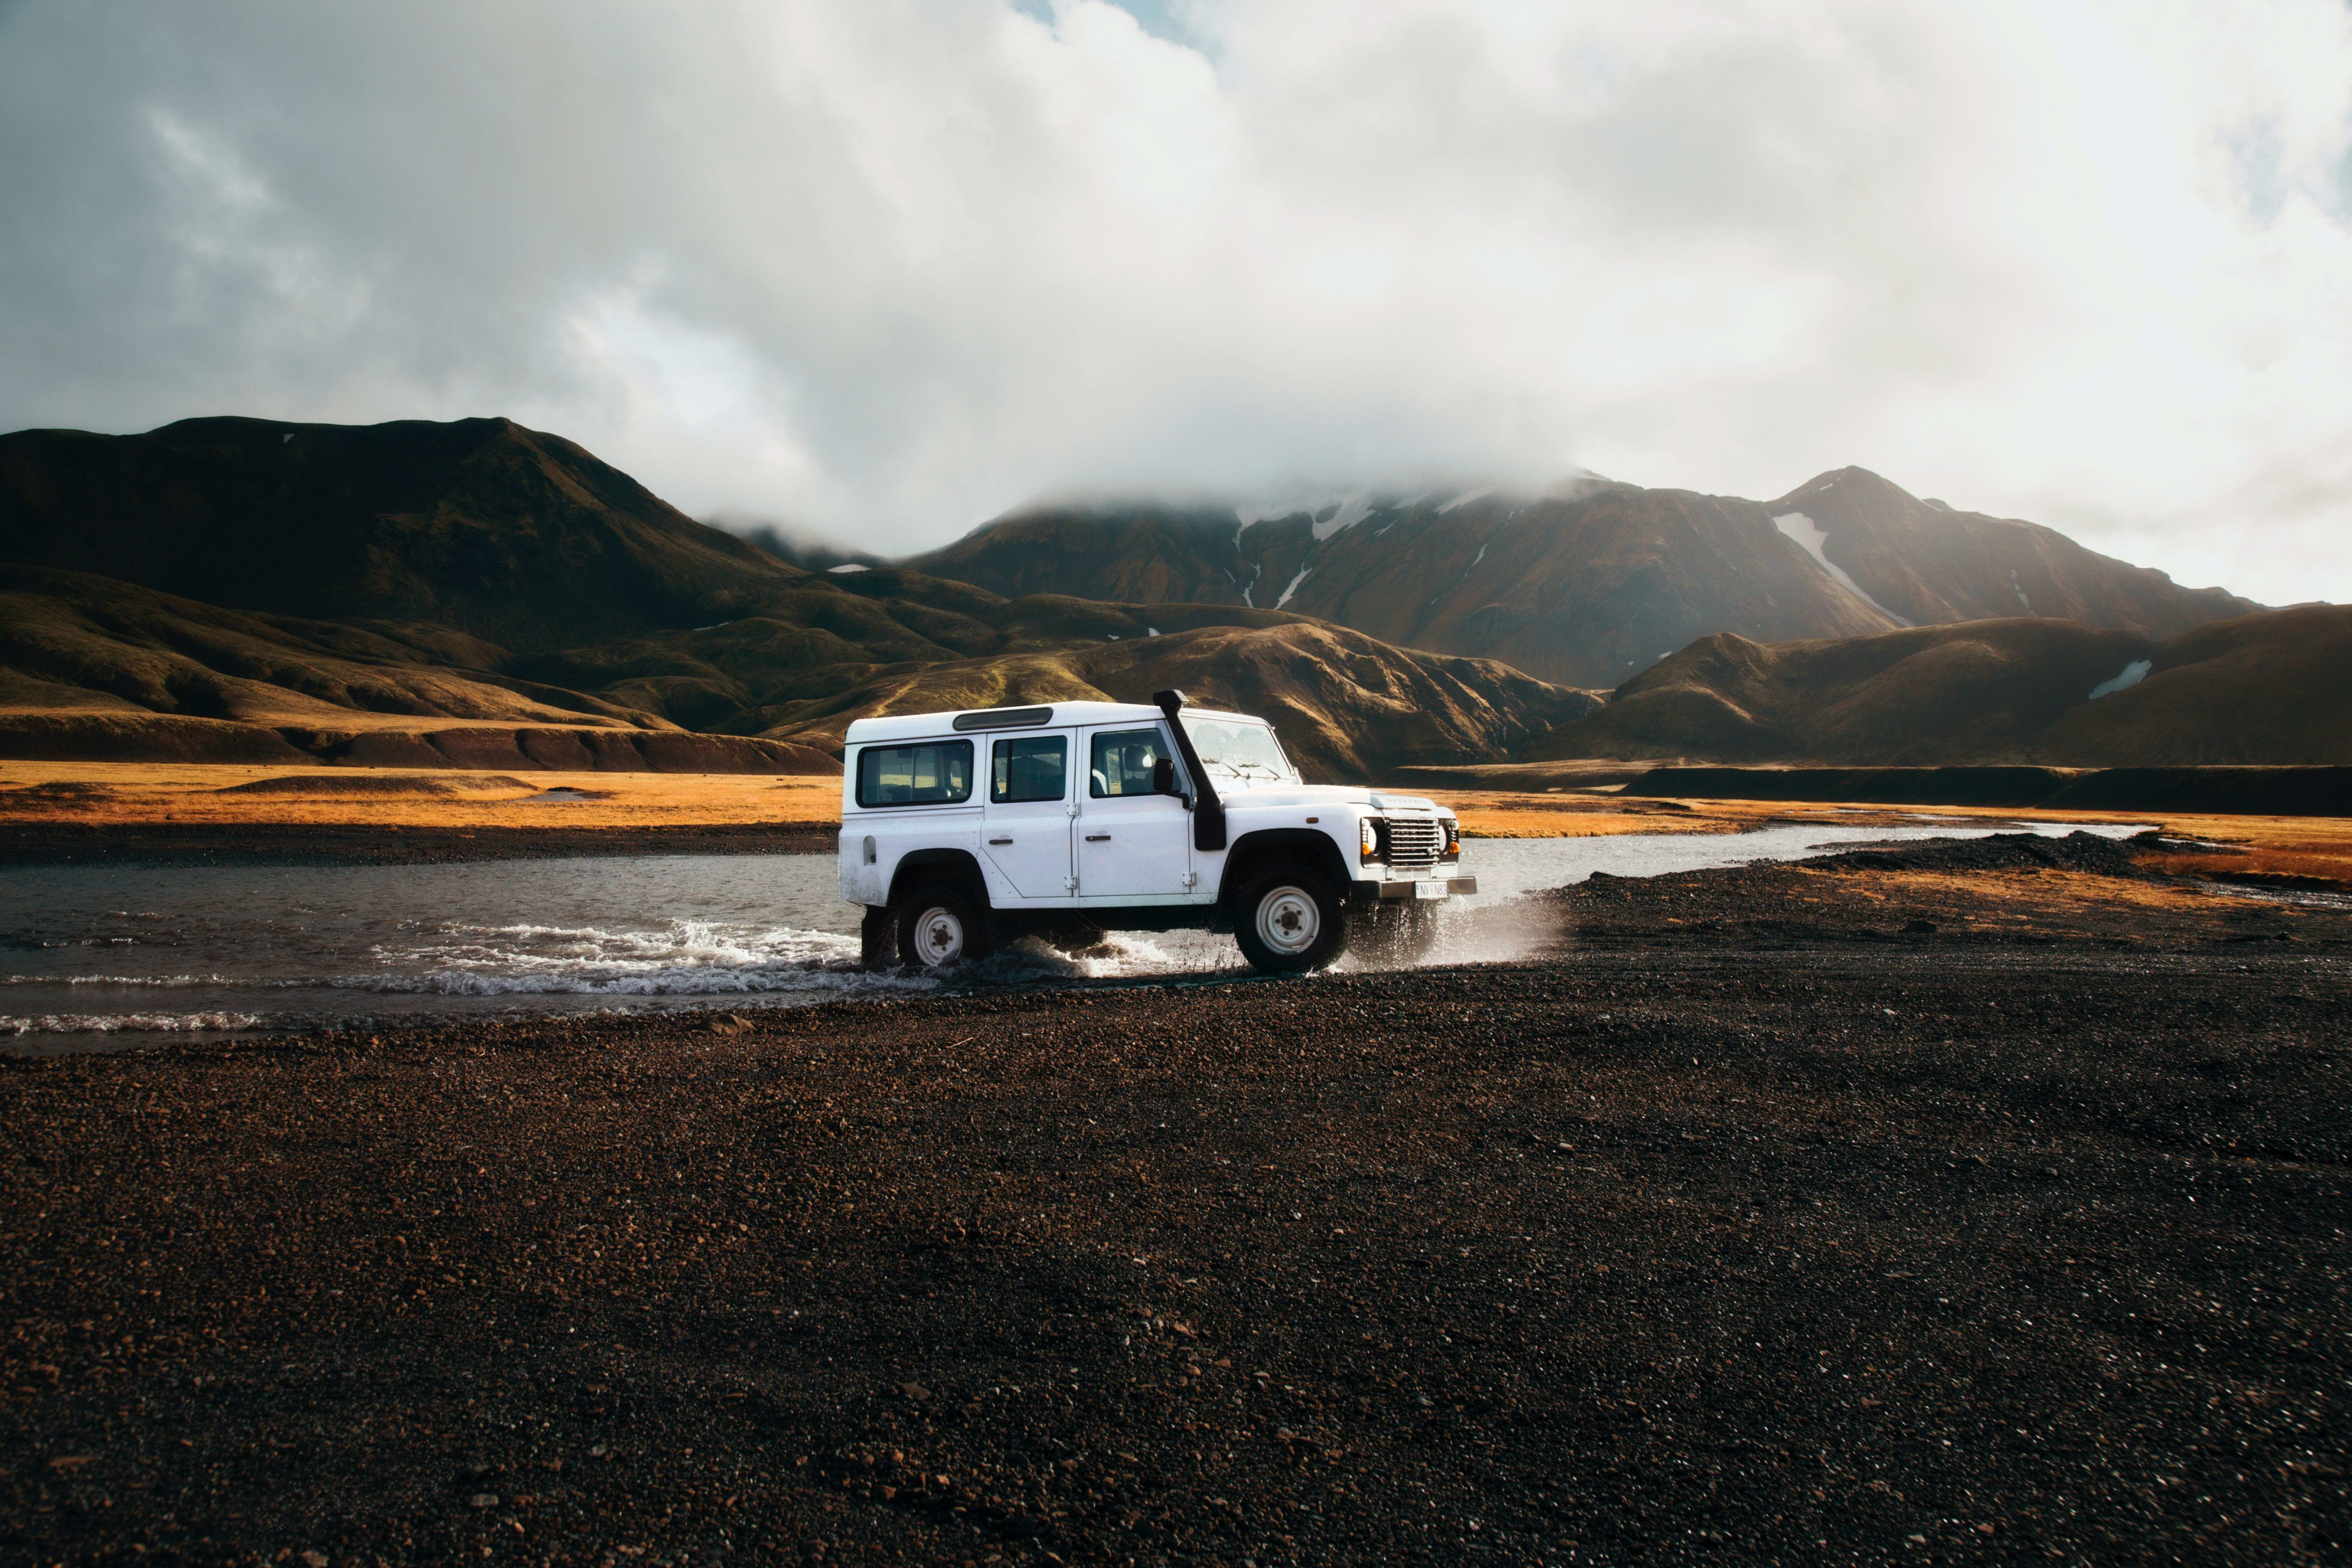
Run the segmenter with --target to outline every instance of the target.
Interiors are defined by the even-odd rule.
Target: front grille
[[[1405,871],[1425,870],[1434,866],[1439,860],[1444,841],[1442,826],[1433,820],[1390,819],[1387,825],[1387,862],[1391,869]]]

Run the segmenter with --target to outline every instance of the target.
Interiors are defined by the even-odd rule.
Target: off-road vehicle
[[[862,955],[870,967],[898,963],[942,969],[979,959],[1002,943],[1033,932],[1063,945],[1097,940],[1100,931],[1196,929],[1233,932],[1248,962],[1262,972],[1304,972],[1330,964],[1354,942],[1397,960],[1416,957],[1432,940],[1441,900],[1477,890],[1475,878],[1460,875],[1457,819],[1430,800],[1377,790],[1304,784],[1268,723],[1248,715],[1187,708],[1181,691],[1161,691],[1150,705],[1080,702],[858,720],[847,731],[839,875],[843,899],[864,906]]]

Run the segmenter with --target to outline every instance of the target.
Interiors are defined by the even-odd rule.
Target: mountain
[[[1859,590],[1897,624],[1920,626],[2022,616],[2064,619],[2162,638],[2263,608],[2219,588],[2183,589],[2159,570],[2135,566],[2090,552],[2052,528],[1954,510],[1941,500],[1918,499],[1866,469],[1850,468],[1828,473],[1765,506],[1779,528],[1801,544],[1818,534],[1824,564],[1846,574]]]
[[[849,721],[865,714],[1058,696],[1135,695],[1177,681],[1207,700],[1263,703],[1307,766],[1328,778],[1496,755],[1598,705],[1598,700],[1488,662],[1409,652],[1284,611],[1240,605],[1121,604],[1054,595],[1003,595],[975,584],[849,560],[814,574],[686,517],[573,444],[500,419],[347,427],[228,418],[186,421],[136,437],[35,430],[0,437],[0,755],[250,761],[294,757],[414,765],[761,766],[793,772],[827,765]]]
[[[125,437],[35,430],[0,437],[0,753],[303,757],[346,761],[619,766],[824,766],[856,716],[1082,696],[1139,699],[1167,686],[1268,715],[1314,776],[1378,778],[1392,768],[1567,756],[1904,761],[2329,761],[2342,613],[2319,609],[2231,620],[2246,603],[2096,555],[2036,525],[1953,512],[1858,469],[1839,470],[1769,504],[1583,479],[1549,493],[1337,497],[1293,507],[1034,508],[897,568],[850,558],[814,573],[688,518],[571,442],[499,419],[347,427],[219,417]],[[2153,674],[2094,701],[2087,692],[2142,660]],[[1896,623],[2002,614],[2070,615],[1900,628]],[[1609,701],[1555,678],[1617,688]]]
[[[1398,646],[1497,659],[1551,681],[1611,688],[1700,637],[1726,631],[1765,642],[1864,635],[1904,626],[2031,612],[2161,637],[2260,607],[2216,589],[2183,590],[2159,573],[2095,554],[2046,528],[1924,502],[1863,468],[1830,473],[1771,503],[1621,484],[1589,476],[1540,495],[1475,489],[1403,497],[1363,492],[1274,507],[1072,502],[1022,510],[904,565],[1010,595],[1047,593],[1095,598],[1272,605],[1327,619]]]
[[[0,437],[0,561],[109,575],[226,607],[316,618],[427,620],[515,649],[563,646],[737,616],[813,578],[739,538],[696,522],[572,442],[498,418],[345,426],[219,417],[184,420],[140,436],[35,429]]]
[[[2205,625],[2168,639],[2049,619],[2011,618],[1767,646],[1728,633],[1703,639],[1617,689],[1604,707],[1521,748],[1521,760],[1678,758],[1724,763],[1798,762],[1884,766],[2010,763],[2078,767],[2352,763],[2352,607],[2319,605],[2276,611]]]

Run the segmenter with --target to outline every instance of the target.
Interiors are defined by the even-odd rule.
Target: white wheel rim
[[[915,934],[918,952],[923,963],[933,967],[948,965],[961,959],[964,952],[965,934],[961,922],[955,914],[946,909],[935,907],[925,911],[917,922]]]
[[[1273,951],[1286,955],[1296,955],[1311,949],[1319,935],[1320,911],[1316,900],[1304,890],[1289,885],[1272,889],[1261,899],[1255,919],[1258,939]]]

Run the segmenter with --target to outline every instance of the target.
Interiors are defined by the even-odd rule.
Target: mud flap
[[[866,972],[880,971],[897,961],[897,946],[894,923],[888,908],[866,905],[860,926],[860,967]]]

